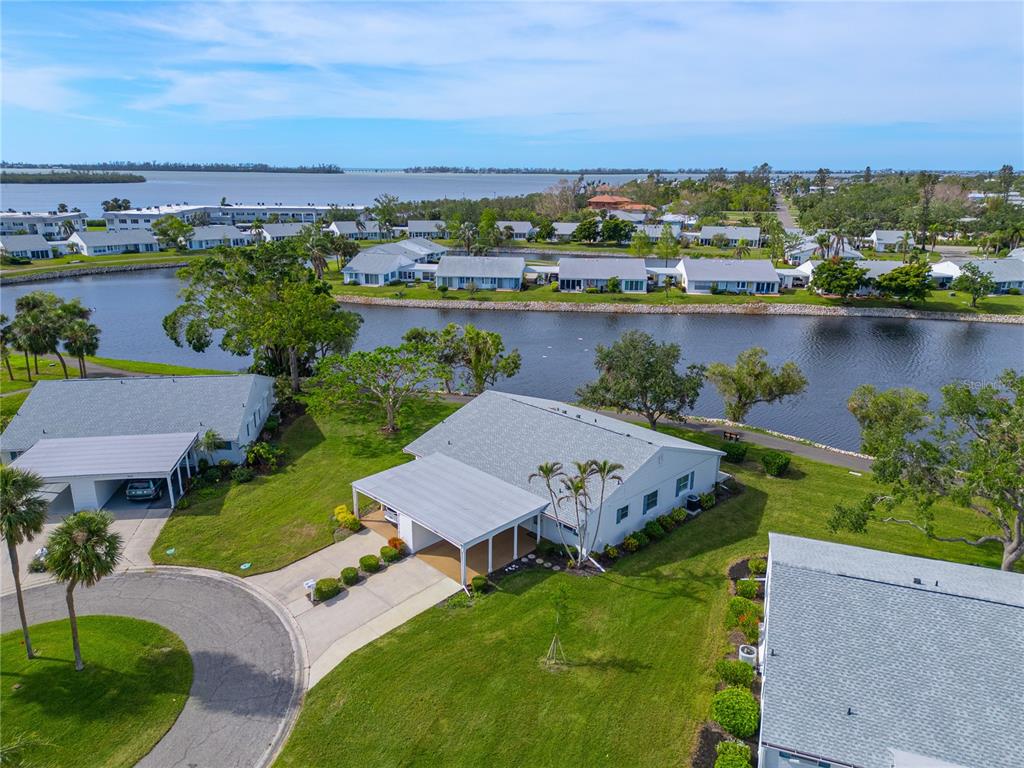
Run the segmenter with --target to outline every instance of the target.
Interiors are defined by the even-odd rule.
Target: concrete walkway
[[[317,605],[311,603],[303,586],[305,580],[339,576],[342,567],[357,566],[360,556],[377,553],[387,543],[384,537],[368,529],[364,530],[277,571],[248,577],[246,581],[281,603],[293,618],[302,635],[309,664],[308,685],[313,686],[349,654],[459,591],[459,584],[416,557],[408,557],[346,589],[337,597]]]
[[[304,661],[302,647],[290,618],[238,578],[190,569],[169,567],[109,576],[94,587],[75,590],[78,615],[121,615],[157,623],[176,633],[183,640],[192,658],[194,673],[190,696],[174,725],[147,756],[138,763],[138,768],[260,768],[270,764],[286,737],[297,714],[304,691]],[[30,624],[67,618],[63,584],[47,584],[24,591]],[[6,631],[19,626],[15,596],[7,594],[0,602],[0,618]],[[103,662],[86,656],[85,664]]]

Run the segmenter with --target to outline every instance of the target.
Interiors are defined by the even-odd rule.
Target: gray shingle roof
[[[237,440],[244,432],[245,404],[254,398],[262,399],[273,387],[273,378],[264,376],[245,374],[216,376],[137,377],[39,381],[0,437],[0,446],[6,451],[25,451],[41,438],[85,437],[111,435],[133,435],[215,431],[225,440]]]
[[[1019,765],[1020,734],[1024,733],[1024,706],[1020,706],[1024,662],[1017,650],[1024,635],[1024,576],[1016,574],[770,533],[770,559],[761,737],[768,744],[866,768],[890,768],[893,749],[967,766],[1014,768]]]
[[[554,230],[556,235],[571,236],[575,231],[579,225],[579,222],[554,222],[553,224]]]
[[[499,229],[503,229],[507,226],[511,227],[515,233],[528,235],[533,229],[533,225],[528,221],[523,221],[504,220],[496,222]]]
[[[277,223],[264,223],[262,229],[267,235],[273,237],[293,237],[298,235],[305,225],[299,222],[279,222]]]
[[[978,259],[970,260],[981,270],[988,273],[996,282],[1011,282],[1024,281],[1024,258],[1012,258],[1008,257],[999,259]]]
[[[874,230],[870,237],[880,244],[891,244],[895,245],[900,243],[904,234],[910,230]],[[913,245],[915,240],[911,231],[910,244]]]
[[[387,274],[402,268],[413,265],[415,263],[410,253],[394,244],[386,244],[373,247],[360,252],[343,268],[343,272],[350,273]]]
[[[607,279],[614,276],[621,279],[640,280],[646,281],[647,274],[644,260],[635,258],[564,258],[559,260],[559,279]]]
[[[338,234],[358,236],[363,236],[375,233],[379,233],[379,227],[377,222],[371,221],[364,222],[362,232],[360,232],[357,221],[345,221],[339,220],[331,223],[328,228]]]
[[[719,234],[726,236],[729,240],[736,239],[744,239],[753,245],[757,243],[760,237],[760,227],[730,226],[703,226],[700,233],[700,239],[709,239]]]
[[[442,453],[547,500],[547,492],[540,482],[527,480],[541,463],[557,461],[570,470],[574,460],[607,459],[624,465],[620,473],[624,481],[664,448],[712,456],[722,454],[715,450],[584,409],[556,401],[487,390],[407,446],[405,450],[418,456]]]
[[[903,261],[889,260],[866,259],[855,262],[857,267],[868,270],[865,277],[868,279],[876,279],[881,276],[890,272],[897,268],[904,266]]]
[[[769,259],[739,259],[707,258],[695,259],[684,258],[677,265],[688,281],[700,281],[725,282],[730,281],[765,282],[778,282],[778,274]]]
[[[503,257],[485,256],[481,257],[444,255],[441,259],[437,273],[438,277],[520,278],[525,268],[525,259],[521,257]]]
[[[432,237],[440,232],[446,230],[446,222],[439,220],[409,220],[407,225],[409,232],[430,232]]]
[[[414,237],[399,241],[395,244],[412,253],[414,257],[429,256],[435,256],[447,253],[448,248],[445,246],[423,237]]]
[[[27,234],[23,235],[6,235],[0,236],[0,246],[6,251],[10,253],[22,251],[50,251],[53,244],[46,240],[42,235],[36,234]]]
[[[116,245],[131,245],[157,242],[155,236],[147,230],[120,230],[90,231],[77,231],[72,237],[80,238],[87,246],[92,247]]]
[[[247,240],[251,239],[251,234],[242,231],[233,225],[216,224],[214,225],[198,226],[193,228],[193,234],[190,240],[197,241],[212,240],[216,240],[220,241],[227,240],[243,239]]]

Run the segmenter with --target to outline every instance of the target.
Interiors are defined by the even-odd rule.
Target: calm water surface
[[[844,406],[849,394],[859,383],[871,383],[881,388],[912,386],[936,396],[940,386],[953,380],[988,381],[1008,367],[1024,368],[1024,330],[1020,326],[932,321],[903,321],[865,318],[617,315],[557,313],[466,311],[364,307],[357,310],[365,319],[356,347],[364,349],[398,342],[408,327],[470,322],[503,334],[507,348],[518,348],[524,357],[521,373],[500,386],[513,392],[570,400],[577,386],[593,378],[594,346],[610,343],[628,329],[643,329],[659,339],[681,343],[686,363],[733,359],[740,350],[756,345],[766,348],[773,364],[791,359],[797,362],[809,380],[808,392],[781,404],[755,407],[748,418],[754,424],[849,449],[858,448],[858,428]],[[244,369],[249,362],[215,347],[202,354],[174,346],[163,333],[160,319],[174,308],[179,284],[171,270],[155,270],[133,275],[123,274],[72,278],[53,282],[4,286],[0,298],[3,312],[11,316],[16,297],[35,289],[46,289],[68,298],[78,297],[95,310],[94,320],[102,329],[101,356],[235,370]],[[712,387],[705,388],[695,411],[704,416],[722,416],[722,405]]]

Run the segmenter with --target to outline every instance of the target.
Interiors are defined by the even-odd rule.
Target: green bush
[[[699,503],[702,510],[706,511],[710,509],[715,505],[716,499],[715,495],[713,491],[710,491],[699,495]]]
[[[724,460],[734,463],[742,463],[745,459],[749,446],[747,443],[739,442],[728,442],[723,445],[722,449],[725,453]]]
[[[257,441],[247,446],[246,451],[246,461],[250,466],[264,469],[271,471],[277,469],[280,460],[284,453],[282,449],[263,441]]]
[[[487,588],[488,584],[487,578],[482,575],[477,575],[472,577],[471,582],[471,587],[474,594],[483,594]]]
[[[760,716],[758,704],[751,692],[742,688],[730,687],[719,692],[713,697],[711,712],[712,719],[720,725],[730,734],[741,739],[750,738],[757,730]]]
[[[221,473],[222,477],[228,477],[236,465],[231,461],[227,459],[223,459],[218,462],[217,466]]]
[[[716,663],[715,670],[720,679],[729,686],[736,686],[750,689],[754,679],[754,670],[752,666],[740,660],[727,660],[723,659]]]
[[[789,466],[791,458],[788,454],[775,451],[767,451],[762,455],[761,460],[763,466],[767,474],[774,477],[779,477],[783,475]]]
[[[47,571],[47,567],[45,559],[41,558],[35,558],[30,561],[28,568],[29,573],[44,573]]]
[[[632,536],[636,541],[638,549],[643,548],[649,545],[651,541],[650,537],[642,530],[633,533]]]
[[[756,643],[759,638],[759,623],[763,617],[763,609],[761,605],[747,598],[736,596],[730,599],[726,617],[726,623],[727,629],[739,629],[749,643]]]
[[[1021,295],[1021,289],[1014,287],[1012,287],[1007,290],[1007,294],[1015,296]]]
[[[271,415],[267,418],[264,424],[264,430],[272,434],[272,433],[276,432],[280,425],[280,419],[276,416]]]
[[[254,478],[255,474],[251,468],[240,466],[234,468],[231,473],[231,476],[234,481],[238,483],[248,483]]]
[[[541,557],[549,557],[558,553],[560,549],[560,545],[542,538],[538,540],[535,550],[537,555]]]
[[[188,509],[191,505],[191,500],[187,497],[183,497],[177,501],[176,509],[180,510],[184,510]]]
[[[393,563],[400,559],[401,556],[395,548],[385,545],[380,548],[380,558],[387,563]]]
[[[670,515],[676,523],[681,524],[687,519],[689,515],[688,510],[684,506],[680,506],[671,511]]]
[[[221,474],[220,470],[214,467],[209,467],[202,475],[204,481],[210,483],[215,483],[221,480]]]
[[[665,535],[665,531],[657,521],[658,520],[650,520],[644,526],[643,530],[651,540],[656,541],[662,539]]]
[[[750,768],[751,764],[750,760],[751,756],[750,748],[744,743],[732,741],[722,741],[716,747],[716,752],[717,756],[714,764],[714,768]]]
[[[357,583],[359,579],[359,573],[357,568],[353,567],[344,567],[340,573],[340,581],[346,586],[351,586]]]
[[[610,545],[606,545],[604,549],[603,554],[605,558],[611,561],[617,560],[620,554],[618,550],[615,546]]]
[[[198,466],[199,474],[204,474],[210,466],[210,461],[206,458],[200,458],[198,462]]]
[[[736,584],[736,594],[744,598],[752,600],[757,597],[759,590],[759,585],[756,581],[748,579],[738,580]]]
[[[752,575],[759,576],[763,576],[767,570],[767,561],[762,558],[751,558],[748,562],[748,567]]]
[[[375,573],[380,570],[380,559],[375,555],[364,555],[359,560],[359,567],[365,572],[369,574]]]
[[[362,527],[360,520],[354,515],[349,513],[347,514],[336,514],[335,519],[339,526],[340,527],[357,533]]]
[[[666,533],[674,530],[677,526],[676,521],[672,518],[670,514],[666,514],[657,518],[657,522]]]
[[[332,598],[340,594],[342,587],[338,580],[334,578],[324,578],[318,580],[314,588],[314,598],[318,603]]]
[[[621,545],[624,551],[631,553],[635,552],[640,548],[640,544],[635,534],[631,534],[625,537]]]

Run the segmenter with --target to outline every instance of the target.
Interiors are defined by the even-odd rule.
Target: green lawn
[[[712,666],[728,649],[723,620],[727,596],[726,565],[740,557],[766,552],[768,530],[841,541],[911,554],[998,565],[998,551],[935,543],[903,527],[874,527],[868,535],[830,535],[824,522],[835,501],[859,499],[872,482],[840,468],[794,457],[788,478],[769,479],[756,463],[723,466],[744,484],[745,491],[599,577],[583,578],[548,572],[526,572],[503,581],[500,590],[468,607],[434,607],[349,657],[309,692],[301,716],[276,766],[480,766],[566,765],[658,767],[686,765],[715,688]],[[541,667],[553,630],[552,594],[561,586],[567,590],[572,617],[560,634],[571,665],[561,673]],[[942,533],[979,533],[980,526],[969,514],[938,508],[936,521]],[[697,435],[701,442],[715,444],[713,436]]]
[[[173,250],[166,250],[155,253],[133,254],[118,254],[95,256],[87,256],[79,254],[73,254],[49,259],[33,261],[31,265],[4,265],[0,271],[0,276],[6,277],[43,272],[56,272],[97,267],[133,264],[179,263],[203,252],[199,251],[180,252]]]
[[[12,350],[9,360],[14,376],[12,380],[5,364],[0,375],[0,392],[8,392],[31,389],[37,380],[48,379],[63,379],[63,370],[56,359],[39,358],[38,362],[39,374],[36,373],[32,358],[30,356],[27,373],[24,355]],[[77,379],[78,375],[77,363],[74,359],[65,354],[65,361],[68,366],[68,375]]]
[[[174,512],[150,552],[154,562],[205,567],[245,575],[276,570],[332,543],[331,511],[340,503],[351,505],[351,481],[406,461],[409,457],[401,452],[402,446],[452,412],[456,406],[437,404],[410,410],[399,433],[388,437],[377,431],[377,425],[359,421],[345,421],[337,416],[322,418],[302,416],[285,429],[279,443],[286,450],[284,465],[275,473],[242,485],[225,482],[218,486],[201,489],[188,509]],[[251,569],[243,572],[238,566],[251,561]],[[173,556],[165,554],[170,547],[175,549]]]
[[[147,754],[174,723],[187,700],[192,680],[192,662],[183,642],[173,633],[157,625],[125,617],[87,616],[79,617],[79,631],[85,670],[76,673],[68,620],[43,623],[30,628],[36,659],[26,660],[20,629],[3,634],[0,641],[3,663],[0,703],[3,713],[2,745],[5,751],[20,742],[25,745],[20,763],[12,759],[11,765],[130,767]]]
[[[86,356],[87,365],[94,364],[118,370],[136,373],[159,375],[211,375],[222,374],[231,372],[212,369],[198,368],[161,363],[127,360],[100,357]]]
[[[657,289],[645,294],[614,294],[562,293],[553,290],[553,285],[539,286],[532,285],[524,291],[478,291],[472,295],[467,291],[449,291],[443,295],[430,284],[419,284],[413,287],[344,285],[335,278],[331,284],[336,295],[359,295],[391,298],[464,300],[470,307],[475,301],[498,302],[541,301],[583,303],[645,304],[656,305],[731,304],[808,304],[826,306],[905,308],[923,311],[946,311],[970,313],[1015,314],[1024,313],[1024,296],[1001,295],[985,298],[972,308],[969,297],[961,293],[951,296],[949,291],[936,291],[923,303],[907,305],[894,301],[878,298],[855,299],[845,303],[838,299],[823,297],[805,289],[790,291],[777,296],[762,296],[687,294],[675,289],[668,291]]]

